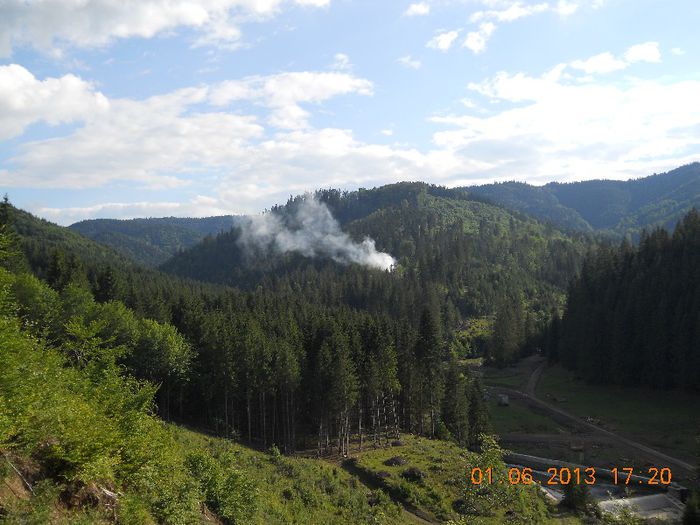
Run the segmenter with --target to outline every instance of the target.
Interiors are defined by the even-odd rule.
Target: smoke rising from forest
[[[284,218],[274,213],[266,213],[258,216],[250,217],[248,225],[241,224],[241,243],[245,246],[254,246],[264,249],[270,249],[280,253],[296,252],[308,257],[329,257],[342,264],[354,263],[383,270],[391,270],[396,261],[392,256],[387,253],[377,251],[374,240],[367,237],[360,243],[355,242],[347,233],[343,232],[326,205],[310,196],[293,207],[291,214]]]

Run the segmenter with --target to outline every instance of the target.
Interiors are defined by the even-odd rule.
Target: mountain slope
[[[155,267],[162,263],[179,251],[195,245],[208,235],[213,235],[231,228],[238,221],[236,216],[222,216],[202,218],[178,218],[174,217],[134,219],[130,220],[102,219],[87,220],[72,224],[70,228],[85,236],[111,247],[121,254],[147,266]]]
[[[112,248],[94,241],[68,228],[62,227],[33,215],[23,210],[12,207],[11,211],[12,219],[12,227],[21,239],[22,247],[30,264],[42,276],[46,274],[47,268],[46,262],[50,259],[49,254],[58,249],[69,252],[74,256],[82,261],[89,261],[95,265],[119,264],[129,266],[131,262]]]
[[[402,183],[375,189],[352,192],[322,191],[317,194],[317,200],[326,204],[357,243],[368,236],[375,241],[378,250],[391,254],[397,261],[396,271],[390,273],[378,272],[356,265],[345,266],[325,257],[308,258],[300,254],[259,250],[246,244],[246,230],[238,227],[176,255],[161,267],[164,271],[185,277],[252,289],[271,279],[285,280],[305,293],[320,297],[326,289],[329,295],[347,298],[352,286],[343,287],[343,283],[369,279],[386,295],[402,296],[414,289],[436,286],[445,291],[462,316],[492,312],[497,298],[506,294],[523,295],[522,300],[534,310],[545,311],[558,302],[569,279],[576,271],[587,241],[572,237],[519,213],[473,199],[461,190],[450,190],[418,183]],[[271,212],[285,218],[300,201],[293,200]],[[367,306],[367,301],[387,301],[367,296],[355,303]],[[399,304],[411,304],[411,299],[395,301]]]
[[[693,163],[666,173],[629,181],[595,180],[572,183],[550,183],[541,187],[532,186],[524,183],[510,182],[465,188],[469,192],[507,207],[525,212],[563,227],[579,231],[603,230],[619,235],[631,234],[637,236],[643,229],[658,226],[672,228],[684,214],[694,207],[700,207],[700,163]]]

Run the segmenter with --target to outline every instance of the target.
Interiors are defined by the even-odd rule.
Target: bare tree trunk
[[[271,442],[272,444],[276,444],[275,435],[276,430],[277,414],[277,397],[276,392],[273,395],[272,401],[273,411],[272,417]]]
[[[372,418],[372,425],[373,441],[376,446],[377,442],[377,432],[376,409],[376,399],[373,399],[372,402],[371,410]]]
[[[291,399],[291,403],[290,407],[291,411],[291,423],[290,427],[291,433],[291,452],[293,453],[295,450],[296,443],[295,420],[294,396],[293,390],[290,395]]]
[[[319,457],[321,456],[322,438],[323,425],[323,421],[321,420],[319,424],[319,432],[318,441],[317,456]]]
[[[359,452],[363,451],[362,450],[363,439],[362,418],[363,414],[362,407],[362,402],[360,401],[358,408],[358,422],[359,444]]]
[[[394,429],[395,439],[400,440],[400,436],[399,425],[398,415],[396,409],[396,400],[393,394],[391,398],[391,402],[393,417],[393,423]]]
[[[261,423],[263,442],[263,448],[266,448],[267,444],[267,440],[266,417],[266,411],[265,394],[264,389],[260,394],[260,407]]]
[[[251,415],[251,397],[249,389],[246,396],[247,398],[247,413],[248,435],[248,444],[252,443],[252,438]]]
[[[225,403],[224,409],[225,433],[228,438],[229,432],[229,428],[228,405],[228,379],[224,378],[225,383],[224,388],[224,405]]]
[[[384,423],[385,441],[388,442],[389,440],[389,426],[387,417],[386,404],[386,396],[384,393],[382,396],[382,407]]]
[[[342,445],[344,445],[344,439],[342,435],[343,431],[343,423],[342,425],[343,417],[341,413],[337,426],[338,426],[337,430],[338,434],[338,455],[342,457]]]
[[[431,437],[434,438],[435,436],[435,420],[434,399],[433,393],[431,390],[430,401],[430,409],[431,431]]]

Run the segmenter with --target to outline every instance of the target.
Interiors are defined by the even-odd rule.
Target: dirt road
[[[507,394],[513,397],[522,399],[529,404],[538,408],[554,419],[566,422],[578,428],[604,436],[610,441],[635,449],[642,452],[651,459],[655,459],[659,463],[679,470],[691,477],[696,474],[696,466],[640,443],[603,428],[578,417],[558,407],[552,405],[536,397],[536,386],[547,363],[543,362],[533,370],[523,390],[500,387],[491,387],[493,391]]]

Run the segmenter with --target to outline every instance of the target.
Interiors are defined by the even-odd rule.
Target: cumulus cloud
[[[486,19],[502,22],[512,22],[521,18],[546,11],[550,10],[550,5],[546,2],[535,4],[524,4],[520,2],[514,2],[504,9],[500,10],[479,11],[471,15],[470,21],[475,22],[480,22]]]
[[[143,217],[183,216],[192,217],[199,217],[231,214],[228,209],[218,207],[217,199],[207,196],[199,195],[187,202],[149,201],[125,202],[112,202],[102,203],[90,206],[61,208],[40,206],[34,210],[38,215],[63,225],[68,225],[82,220],[96,218],[105,218],[128,219]]]
[[[419,3],[414,3],[410,5],[404,12],[404,16],[427,16],[430,12],[430,5],[424,1]]]
[[[108,99],[105,110],[82,117],[81,126],[59,137],[25,143],[5,164],[0,176],[4,185],[10,187],[59,188],[133,187],[138,188],[176,188],[186,186],[196,179],[208,178],[217,199],[215,208],[252,213],[286,197],[291,193],[317,188],[319,180],[339,187],[353,181],[368,184],[429,177],[433,180],[442,180],[460,165],[449,155],[363,143],[355,139],[351,131],[331,128],[319,129],[298,125],[269,130],[254,116],[242,114],[235,101],[253,101],[270,107],[273,125],[279,124],[283,109],[305,102],[319,103],[333,96],[350,92],[369,93],[371,83],[344,74],[296,72],[184,89],[142,100]],[[80,91],[77,103],[85,97]]]
[[[166,2],[159,0],[125,0],[117,2],[110,0],[46,0],[38,2],[29,2],[25,0],[5,0],[0,5],[0,56],[9,56],[15,46],[29,46],[46,51],[59,52],[63,46],[93,47],[107,44],[116,39],[135,37],[147,38],[182,27],[191,28],[199,32],[199,43],[234,42],[240,39],[240,24],[246,20],[266,18],[277,14],[284,4],[314,7],[324,7],[330,4],[330,0],[170,0]]]
[[[571,67],[585,72],[589,74],[603,74],[625,69],[634,63],[643,62],[655,63],[661,61],[661,55],[658,42],[649,42],[641,44],[635,45],[631,47],[619,58],[608,52],[601,53],[585,60],[577,60],[571,63]]]
[[[254,101],[271,108],[270,122],[274,127],[292,129],[308,127],[309,113],[300,106],[301,103],[319,103],[339,95],[354,93],[362,95],[372,95],[373,86],[370,81],[341,72],[293,72],[261,77],[257,76],[238,80],[224,82],[212,89],[210,99],[214,105],[225,106],[233,102],[244,100]]]
[[[331,66],[332,69],[340,71],[348,71],[352,69],[353,65],[350,60],[350,57],[346,54],[342,53],[338,53],[334,55],[334,60]]]
[[[571,63],[571,67],[581,70],[589,74],[602,74],[624,69],[628,66],[628,63],[624,60],[617,58],[609,52],[604,52],[584,60],[577,60]]]
[[[463,43],[463,47],[466,47],[476,54],[483,52],[489,39],[494,32],[496,28],[495,24],[489,22],[485,22],[480,24],[477,31],[473,31],[468,33]]]
[[[435,49],[439,50],[443,52],[447,52],[452,46],[454,42],[459,36],[459,30],[453,30],[451,31],[441,32],[434,36],[426,45],[429,48]]]
[[[70,134],[61,137],[27,143],[20,148],[19,154],[9,160],[12,170],[3,178],[9,186],[23,186],[77,188],[96,187],[115,182],[135,182],[142,186],[158,188],[178,187],[188,183],[179,176],[197,170],[202,165],[222,169],[234,158],[241,155],[248,141],[262,136],[264,130],[253,117],[217,112],[200,112],[195,109],[206,101],[208,90],[204,87],[185,89],[140,101],[117,99],[109,101],[109,110],[86,119],[84,125]]]
[[[407,68],[416,70],[421,68],[422,64],[420,60],[415,59],[410,56],[412,55],[407,55],[401,57],[397,60],[401,65]]]
[[[8,139],[22,134],[27,126],[40,121],[55,125],[83,120],[102,114],[109,110],[109,103],[106,97],[95,90],[93,85],[73,75],[68,75],[58,78],[37,79],[30,71],[17,64],[0,66],[0,139]]]
[[[476,11],[469,18],[470,22],[478,25],[477,29],[468,32],[462,46],[469,49],[476,54],[482,53],[486,48],[488,41],[500,24],[509,23],[541,13],[552,12],[564,17],[569,16],[577,11],[581,2],[577,0],[565,0],[531,3],[518,0],[480,0],[486,9]]]
[[[565,71],[566,65],[561,65],[538,78],[521,73],[512,74],[504,72],[481,82],[469,84],[469,90],[482,97],[486,105],[492,108],[505,106],[502,110],[491,109],[485,114],[474,113],[458,116],[437,116],[432,121],[453,127],[435,134],[434,139],[438,146],[453,151],[461,157],[475,157],[487,162],[497,162],[499,167],[489,170],[493,177],[504,176],[516,167],[519,173],[528,173],[529,180],[584,179],[592,177],[624,178],[666,169],[697,158],[700,148],[697,130],[700,126],[700,102],[696,95],[700,87],[697,80],[670,81],[629,78],[606,84],[592,82],[582,83]]]
[[[241,231],[240,243],[245,247],[255,247],[284,254],[292,252],[299,253],[306,257],[327,257],[343,264],[354,263],[382,270],[391,270],[396,260],[389,254],[377,251],[374,241],[367,236],[361,243],[353,241],[349,235],[342,230],[326,205],[307,195],[305,199],[296,205],[289,216],[283,218],[274,212],[251,217],[240,225]]]
[[[629,63],[644,62],[653,63],[657,63],[661,61],[661,55],[658,42],[649,42],[641,44],[635,45],[629,48],[624,55],[624,59]]]

